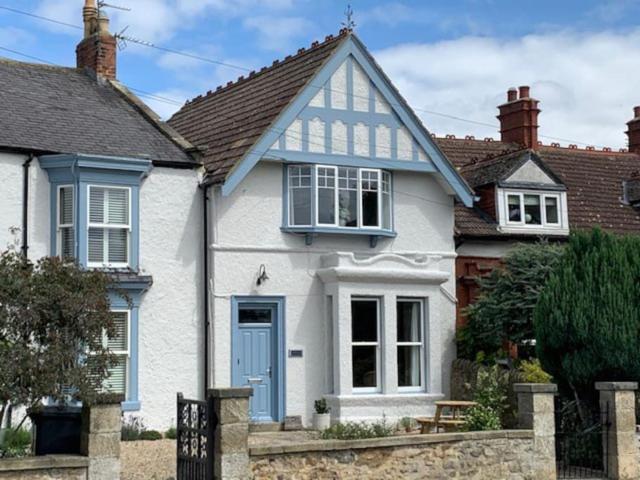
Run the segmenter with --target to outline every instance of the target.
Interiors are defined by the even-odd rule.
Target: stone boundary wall
[[[305,442],[293,445],[281,446],[253,447],[249,449],[251,478],[257,480],[277,478],[281,480],[303,478],[393,478],[414,479],[431,478],[435,479],[462,478],[472,480],[531,480],[537,477],[534,464],[534,432],[530,430],[504,430],[496,431],[414,435],[361,440],[344,441],[338,440]]]
[[[4,459],[0,460],[0,479],[25,480],[88,480],[89,459],[81,456],[59,455],[47,455],[49,456],[32,457],[13,459]]]

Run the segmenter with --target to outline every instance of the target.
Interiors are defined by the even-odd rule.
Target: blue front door
[[[235,315],[234,336],[232,352],[232,374],[234,386],[253,387],[253,395],[250,400],[250,416],[253,421],[269,422],[277,420],[277,397],[277,378],[275,369],[277,368],[277,349],[274,345],[277,333],[276,316],[277,307],[275,304],[239,303]]]

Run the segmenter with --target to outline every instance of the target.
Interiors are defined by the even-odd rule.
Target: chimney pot
[[[635,106],[634,109],[634,118],[639,118],[640,116],[640,106]]]
[[[634,118],[627,122],[628,129],[627,131],[628,139],[629,151],[633,153],[640,154],[640,106],[636,106],[633,110],[634,114]]]
[[[509,89],[507,93],[507,101],[510,102],[517,100],[517,98],[518,92],[516,88],[513,87]]]
[[[530,87],[528,86],[520,86],[519,89],[519,98],[521,99],[525,99],[529,98],[530,94]]]

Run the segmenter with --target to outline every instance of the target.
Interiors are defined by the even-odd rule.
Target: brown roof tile
[[[273,124],[281,113],[316,74],[336,49],[349,34],[348,30],[342,30],[339,36],[328,36],[323,43],[316,42],[308,49],[300,49],[296,55],[287,58],[283,61],[276,61],[272,65],[233,83],[190,101],[167,122],[193,144],[200,147],[207,147],[203,160],[210,179],[215,182],[222,182],[238,161],[242,159]]]
[[[623,152],[600,151],[548,146],[539,146],[536,150],[537,155],[566,186],[570,229],[587,229],[597,226],[619,234],[640,233],[640,211],[622,203],[622,182],[630,178],[634,172],[640,170],[640,155]],[[479,162],[485,165],[500,164],[502,154],[507,158],[512,158],[509,154],[522,149],[517,145],[495,141],[489,142],[478,140],[446,139],[437,138],[437,142],[445,153],[456,165],[465,177],[472,177],[471,172],[478,170],[472,165]],[[459,205],[456,209],[456,232],[462,236],[507,236],[498,232],[495,224],[491,219],[480,214],[474,209],[468,209]]]

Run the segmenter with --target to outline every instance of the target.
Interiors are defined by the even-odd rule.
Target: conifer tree
[[[595,381],[636,381],[640,379],[640,237],[634,236],[619,237],[597,229],[592,231],[572,234],[565,252],[542,292],[534,312],[534,321],[537,344],[537,353],[545,370],[552,374],[561,387],[568,388],[579,398],[588,397]]]

